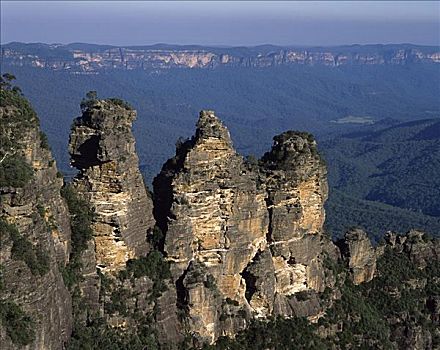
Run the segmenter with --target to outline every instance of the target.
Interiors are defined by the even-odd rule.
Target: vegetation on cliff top
[[[7,73],[0,77],[0,107],[3,111],[0,120],[0,187],[12,186],[13,187],[22,187],[27,184],[33,175],[33,169],[26,161],[21,153],[23,146],[19,141],[24,135],[27,129],[38,126],[38,120],[35,113],[30,104],[21,94],[21,90],[16,86],[12,86],[11,83],[16,77]]]

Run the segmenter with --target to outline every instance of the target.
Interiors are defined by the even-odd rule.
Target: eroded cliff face
[[[165,236],[165,252],[171,264],[171,270],[181,298],[179,301],[187,312],[190,331],[196,331],[203,340],[211,342],[221,335],[232,335],[238,329],[245,327],[246,317],[233,318],[230,314],[235,315],[241,310],[240,314],[246,316],[251,310],[245,299],[246,284],[241,274],[260,249],[265,249],[269,220],[263,193],[256,185],[256,174],[247,167],[242,157],[236,154],[227,130],[211,111],[202,111],[198,122],[195,136],[178,147],[177,156],[166,163],[161,174],[154,182],[157,199],[158,221],[166,231]]]
[[[399,45],[343,47],[311,48],[299,48],[295,49],[275,46],[268,50],[263,47],[236,48],[184,47],[165,48],[153,47],[102,47],[98,49],[73,47],[57,44],[53,45],[39,44],[42,50],[50,50],[51,54],[49,58],[44,55],[36,54],[34,50],[27,48],[26,44],[13,43],[5,45],[1,53],[3,61],[7,64],[14,66],[27,66],[58,70],[67,70],[71,72],[101,72],[115,69],[122,70],[129,70],[140,69],[144,70],[177,68],[210,69],[221,67],[247,67],[260,68],[299,65],[313,66],[318,65],[333,67],[352,65],[405,65],[417,63],[440,63],[440,53],[437,47],[430,47]]]
[[[309,135],[291,132],[276,137],[273,149],[263,157],[260,166],[246,162],[233,148],[228,131],[211,111],[201,111],[194,137],[177,146],[176,156],[165,164],[160,174],[154,181],[156,219],[165,233],[164,251],[169,262],[179,297],[178,304],[188,317],[188,330],[205,342],[211,342],[223,335],[233,336],[239,330],[245,327],[251,318],[265,318],[273,315],[318,317],[322,309],[313,294],[324,290],[326,281],[322,263],[324,256],[324,246],[332,244],[321,233],[324,220],[323,204],[327,196],[326,171],[316,151],[316,145]],[[293,295],[303,291],[311,291],[310,296],[300,303]]]
[[[148,231],[154,226],[154,220],[152,214],[152,201],[146,191],[138,166],[138,158],[135,151],[135,141],[130,129],[137,113],[126,105],[112,100],[91,100],[85,109],[82,116],[76,119],[71,132],[69,148],[73,165],[80,171],[74,180],[74,187],[88,200],[95,212],[96,217],[93,224],[95,257],[97,266],[103,273],[121,270],[129,259],[146,255],[150,249],[146,239]]]
[[[286,132],[275,137],[271,151],[265,154],[262,159],[262,172],[267,195],[268,210],[270,214],[269,240],[275,272],[276,289],[275,312],[280,315],[287,316],[298,314],[297,307],[291,303],[291,296],[302,291],[321,292],[325,289],[325,276],[323,264],[324,246],[332,244],[321,234],[325,216],[323,205],[327,198],[328,192],[326,170],[318,154],[316,144],[311,135],[306,133]],[[302,312],[302,316],[308,316],[317,315],[319,305],[306,307],[307,313]]]
[[[353,283],[357,285],[364,282],[368,282],[372,280],[376,271],[376,253],[366,233],[360,229],[352,229],[345,234],[344,239],[338,242],[339,247],[351,273],[352,277]]]
[[[63,282],[60,270],[68,262],[70,249],[70,228],[69,217],[66,205],[60,194],[63,181],[57,174],[57,168],[44,136],[39,130],[38,119],[30,106],[19,93],[9,90],[1,90],[2,104],[0,108],[0,156],[2,160],[0,166],[0,237],[1,241],[0,248],[0,304],[2,319],[0,330],[1,349],[62,349],[70,336],[72,324],[71,305],[71,297]]]

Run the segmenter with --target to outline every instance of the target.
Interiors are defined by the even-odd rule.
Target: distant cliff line
[[[2,45],[1,56],[3,64],[14,66],[26,66],[76,72],[96,72],[110,70],[144,70],[178,68],[197,68],[212,69],[220,67],[243,67],[260,68],[297,65],[334,67],[352,65],[401,65],[427,63],[431,64],[440,63],[440,46],[423,46],[407,44],[334,46],[335,47],[287,47],[268,45],[264,45],[252,47],[215,47],[191,45],[184,46],[160,44],[145,46],[121,46],[99,45],[82,43],[64,44],[23,43],[13,42]]]

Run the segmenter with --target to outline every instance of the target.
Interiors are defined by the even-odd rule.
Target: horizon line
[[[207,47],[218,48],[254,48],[264,46],[271,46],[285,48],[302,47],[317,48],[321,47],[325,48],[359,46],[389,46],[398,45],[402,46],[407,45],[412,46],[435,47],[440,47],[440,44],[434,45],[419,44],[407,42],[398,42],[382,43],[384,42],[366,43],[361,44],[359,43],[335,44],[324,45],[324,44],[319,45],[301,44],[276,44],[272,43],[252,44],[249,45],[245,44],[240,45],[220,44],[198,44],[194,43],[190,44],[183,44],[159,42],[152,44],[125,44],[121,45],[91,42],[86,42],[78,41],[65,43],[57,42],[51,42],[53,43],[37,41],[32,42],[16,41],[10,41],[5,43],[0,42],[0,46],[4,46],[16,43],[28,45],[33,44],[54,45],[67,46],[77,44],[83,44],[101,46],[108,46],[117,48],[132,47],[157,46],[163,45],[166,46],[182,46],[180,47],[189,46]]]

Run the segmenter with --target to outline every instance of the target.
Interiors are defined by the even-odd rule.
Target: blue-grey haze
[[[228,45],[256,45],[266,43],[285,45],[333,45],[359,43],[399,43],[406,42],[429,45],[439,45],[439,35],[440,2],[406,1],[323,2],[249,1],[188,1],[182,2],[80,1],[9,1],[1,0],[1,43],[13,41],[57,43],[86,42],[120,45],[133,45],[158,43]]]

